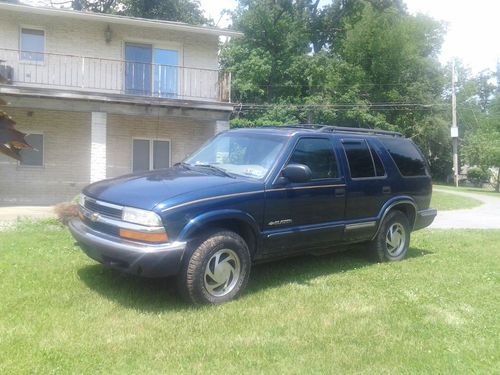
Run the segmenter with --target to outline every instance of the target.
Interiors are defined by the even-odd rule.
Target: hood
[[[97,182],[86,187],[83,191],[84,194],[95,199],[119,205],[139,208],[151,210],[159,204],[177,196],[183,195],[187,195],[191,192],[198,192],[201,190],[208,193],[213,189],[217,189],[221,188],[225,191],[232,190],[229,186],[234,185],[235,190],[238,190],[236,186],[249,184],[246,180],[237,179],[222,175],[213,174],[209,171],[205,171],[201,169],[187,169],[183,167],[174,167],[168,169],[146,172],[138,174],[130,174],[115,178]]]

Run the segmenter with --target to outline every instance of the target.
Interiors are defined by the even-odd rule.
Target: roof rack
[[[374,129],[358,128],[348,127],[332,126],[326,125],[317,130],[321,132],[342,133],[360,133],[364,134],[383,135],[387,135],[395,137],[403,137],[403,134],[398,132],[382,130]]]
[[[314,130],[319,132],[340,133],[358,133],[363,134],[382,135],[386,135],[396,137],[404,137],[402,133],[391,131],[372,129],[361,128],[347,127],[327,125],[315,124],[296,124],[292,125],[275,126],[277,127],[307,129]]]

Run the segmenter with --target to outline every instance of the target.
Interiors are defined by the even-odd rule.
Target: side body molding
[[[208,224],[218,221],[224,220],[239,221],[248,224],[254,233],[256,240],[260,235],[260,229],[255,219],[248,213],[234,209],[224,209],[204,213],[190,220],[182,230],[179,235],[177,241],[185,241],[189,239],[190,235],[194,233],[197,230],[202,228]]]
[[[412,206],[414,211],[413,213],[414,215],[413,220],[410,224],[412,230],[415,222],[418,209],[416,204],[412,197],[406,196],[397,196],[387,201],[382,208],[378,216],[377,221],[377,229],[375,233],[372,238],[372,241],[376,237],[379,231],[381,224],[390,210],[395,207],[399,205],[406,204]]]

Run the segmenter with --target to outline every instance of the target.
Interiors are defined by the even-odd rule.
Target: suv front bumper
[[[179,271],[186,246],[186,242],[177,242],[161,244],[149,244],[136,242],[127,240],[97,231],[89,227],[79,219],[75,218],[69,222],[69,228],[71,233],[85,253],[93,259],[111,268],[128,273],[148,277],[164,277],[176,274]]]

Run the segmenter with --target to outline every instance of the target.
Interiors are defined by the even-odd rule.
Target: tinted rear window
[[[413,143],[407,140],[394,138],[395,139],[381,139],[381,141],[385,146],[396,164],[400,172],[404,176],[421,176],[426,175],[426,165],[422,155]]]
[[[375,177],[375,172],[371,154],[368,146],[365,141],[344,141],[343,144],[348,161],[350,172],[352,178]]]

